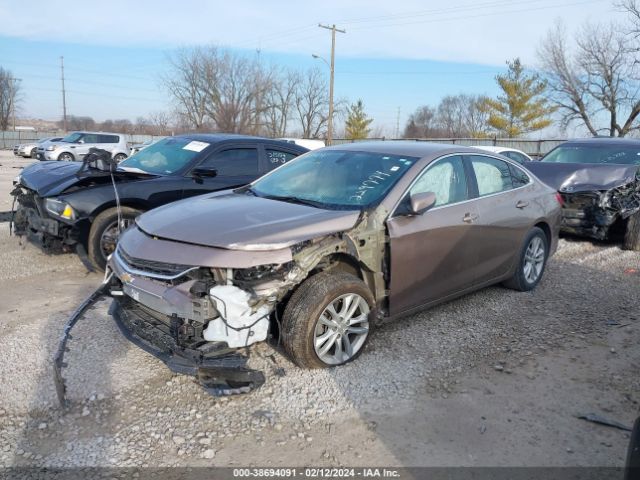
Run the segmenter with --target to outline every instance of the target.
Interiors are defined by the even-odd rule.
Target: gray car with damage
[[[550,152],[539,162],[529,162],[524,166],[548,185],[558,190],[563,200],[563,216],[561,230],[566,233],[602,240],[623,236],[623,248],[631,250],[640,250],[640,140],[613,138],[608,137],[574,140],[563,143]]]
[[[412,313],[498,282],[521,291],[532,290],[541,280],[547,259],[556,250],[560,216],[559,195],[516,162],[487,152],[466,147],[408,142],[373,142],[332,147],[307,153],[244,187],[200,196],[166,205],[141,215],[122,236],[108,263],[104,291],[114,298],[110,311],[125,336],[162,360],[174,371],[198,376],[199,381],[211,394],[245,393],[265,381],[261,373],[245,367],[244,347],[277,337],[290,358],[301,368],[333,367],[353,360],[361,354],[375,324]]]

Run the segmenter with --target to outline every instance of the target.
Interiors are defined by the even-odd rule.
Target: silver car
[[[100,148],[109,151],[114,159],[119,162],[128,157],[129,151],[125,135],[116,133],[75,131],[58,141],[49,143],[46,147],[42,146],[38,147],[38,156],[42,155],[41,160],[54,161],[80,161],[87,154],[91,148]]]
[[[63,137],[48,137],[42,139],[14,146],[14,155],[19,156],[26,158],[37,158],[37,151],[38,147],[48,142],[53,142],[62,140]]]

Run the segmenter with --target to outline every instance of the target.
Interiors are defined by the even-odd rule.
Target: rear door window
[[[511,177],[512,177],[512,183],[514,188],[518,188],[527,185],[530,181],[530,177],[521,169],[512,165],[509,165]]]
[[[479,196],[484,196],[510,190],[514,188],[508,163],[504,161],[491,157],[479,156],[474,155],[470,157],[473,170],[477,184]]]
[[[214,153],[202,162],[199,166],[204,168],[217,169],[217,176],[235,176],[258,175],[259,171],[259,161],[258,150],[255,148],[233,148]]]
[[[268,148],[266,148],[267,169],[272,170],[296,157],[299,155],[286,151],[279,150]]]
[[[523,155],[518,152],[509,151],[505,151],[501,153],[501,154],[512,160],[513,160],[521,164],[523,164],[529,160]]]
[[[94,134],[85,134],[82,136],[82,140],[83,140],[85,144],[93,144],[98,143],[98,135]]]

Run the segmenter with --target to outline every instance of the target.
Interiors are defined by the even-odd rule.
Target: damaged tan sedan
[[[126,337],[165,362],[175,372],[195,375],[206,390],[217,395],[247,392],[264,382],[263,374],[245,366],[244,347],[272,338],[279,340],[292,361],[304,368],[339,366],[361,355],[374,325],[500,282],[521,291],[532,290],[541,279],[548,258],[556,249],[561,209],[556,193],[510,159],[469,148],[411,142],[374,142],[338,146],[307,153],[245,187],[187,199],[144,213],[122,236],[108,264],[106,288],[114,300],[110,311]]]

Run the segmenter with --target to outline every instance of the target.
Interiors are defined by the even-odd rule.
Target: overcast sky
[[[368,110],[392,135],[399,107],[402,121],[420,104],[435,104],[444,94],[469,93],[496,95],[494,75],[504,69],[505,60],[520,57],[526,66],[535,66],[537,45],[556,19],[561,18],[571,33],[585,22],[622,20],[611,0],[455,0],[449,1],[401,0],[381,2],[358,0],[325,0],[317,2],[278,1],[125,1],[93,2],[68,0],[19,2],[15,0],[0,0],[0,65],[22,78],[24,115],[57,120],[61,114],[59,57],[64,54],[70,114],[91,115],[96,119],[141,117],[152,111],[170,108],[157,76],[167,69],[166,54],[177,47],[210,43],[248,51],[259,49],[265,60],[278,65],[304,67],[313,66],[312,52],[329,58],[331,32],[317,27],[318,23],[335,24],[348,32],[337,37],[336,96],[355,100],[362,97]]]

